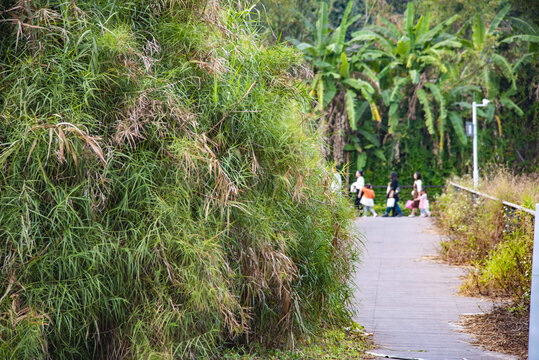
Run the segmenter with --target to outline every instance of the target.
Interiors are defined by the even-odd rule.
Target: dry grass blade
[[[57,141],[59,148],[59,160],[62,161],[64,157],[64,149],[70,153],[75,163],[77,163],[77,156],[73,147],[68,145],[69,144],[69,140],[65,133],[73,133],[89,147],[102,163],[105,167],[107,163],[102,149],[98,142],[101,138],[97,137],[93,137],[89,135],[87,130],[83,131],[77,126],[67,122],[61,122],[56,124],[38,125],[33,126],[30,130],[34,131],[40,129],[49,129],[49,144],[47,156],[47,160],[49,158],[54,138],[54,133],[57,137]]]

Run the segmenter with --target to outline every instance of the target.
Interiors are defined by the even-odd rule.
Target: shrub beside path
[[[462,268],[446,265],[432,260],[441,237],[433,230],[429,218],[377,218],[357,219],[356,226],[364,237],[365,247],[362,261],[355,277],[357,286],[356,295],[357,321],[373,334],[377,348],[372,353],[406,359],[424,359],[431,360],[454,359],[517,359],[509,355],[486,351],[470,344],[473,340],[472,336],[461,332],[457,324],[461,314],[479,313],[488,311],[492,305],[490,301],[456,295],[464,273]]]

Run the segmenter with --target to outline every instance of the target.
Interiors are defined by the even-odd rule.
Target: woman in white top
[[[363,176],[363,171],[362,171],[357,170],[355,175],[356,177],[356,181],[350,185],[350,191],[354,197],[354,201],[355,207],[359,209],[361,204],[360,203],[362,195],[363,195],[361,190],[365,186],[365,182]]]
[[[416,209],[420,208],[419,207],[419,199],[422,188],[422,183],[421,176],[420,172],[415,172],[413,176],[414,177],[414,181],[412,194],[413,198],[413,205],[411,214],[408,216],[412,217],[415,216]]]

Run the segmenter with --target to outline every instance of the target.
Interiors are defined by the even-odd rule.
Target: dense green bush
[[[347,284],[356,250],[348,229],[349,207],[328,190],[331,177],[319,152],[319,141],[308,128],[302,111],[309,103],[305,87],[294,78],[302,69],[296,52],[284,46],[264,46],[246,23],[247,13],[216,6],[216,2],[174,1],[43,1],[9,2],[0,5],[0,139],[0,255],[3,260],[0,279],[0,358],[24,359],[57,358],[206,358],[216,355],[221,347],[240,343],[289,344],[324,325],[345,322],[351,290]]]

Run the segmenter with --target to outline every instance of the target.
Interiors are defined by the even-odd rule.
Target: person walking
[[[369,210],[373,215],[375,217],[377,217],[377,214],[374,209],[374,199],[375,195],[372,184],[367,184],[362,190],[363,195],[361,201],[361,203],[365,208],[363,217],[367,217]]]
[[[422,189],[422,183],[421,176],[420,172],[415,172],[413,176],[414,180],[412,193],[413,201],[412,207],[412,211],[409,217],[414,217],[415,215],[416,210],[419,209],[419,205],[420,201],[419,199]]]
[[[425,189],[422,189],[419,199],[419,205],[420,213],[421,213],[420,217],[425,217],[430,216],[429,206],[428,201],[427,195]]]
[[[400,191],[398,181],[398,177],[395,171],[390,172],[390,177],[391,181],[388,184],[386,195],[388,199],[394,199],[394,205],[391,207],[386,207],[386,212],[381,216],[386,217],[389,217],[389,212],[392,211],[392,217],[402,217],[403,213],[398,204]]]
[[[355,174],[356,178],[356,181],[351,184],[350,189],[350,193],[351,191],[353,198],[354,196],[354,204],[357,209],[360,210],[361,204],[361,199],[363,195],[362,189],[364,188],[365,184],[364,178],[363,175],[364,175],[363,171],[358,170]]]

